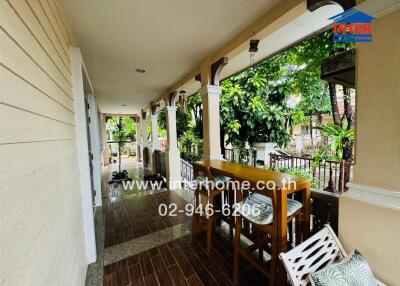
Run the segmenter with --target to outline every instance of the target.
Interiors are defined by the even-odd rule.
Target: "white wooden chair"
[[[293,286],[303,286],[310,285],[309,274],[324,268],[329,265],[338,262],[347,257],[347,255],[336,235],[330,226],[326,225],[323,229],[296,247],[285,253],[281,253],[279,256],[285,267],[290,281]],[[386,285],[376,279],[377,285]]]

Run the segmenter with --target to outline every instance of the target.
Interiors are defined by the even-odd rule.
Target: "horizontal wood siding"
[[[0,285],[84,285],[87,265],[84,243],[82,211],[74,117],[69,48],[72,39],[56,0],[0,0],[0,159],[0,240],[1,250]]]

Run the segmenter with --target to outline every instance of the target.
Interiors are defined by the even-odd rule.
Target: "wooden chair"
[[[216,182],[221,181],[225,181],[230,178],[219,176],[215,176],[208,171],[206,176],[200,176],[196,178],[199,182],[198,186],[194,191],[194,212],[192,218],[192,235],[195,236],[202,230],[206,230],[207,236],[207,251],[209,255],[212,247],[212,239],[214,230],[217,222],[221,220],[222,213],[220,209],[217,213],[215,209],[218,203],[220,204],[222,200],[223,192],[228,190],[227,188],[219,189],[212,189],[201,186],[201,181],[206,179]],[[213,215],[209,216],[205,213],[203,215],[199,215],[196,211],[200,204],[200,199],[201,197],[206,199],[206,204],[212,205],[213,211]],[[233,225],[230,225],[230,230],[233,234]]]
[[[338,238],[330,226],[326,225],[325,227],[314,235],[286,253],[281,253],[279,256],[283,263],[287,271],[288,277],[293,286],[303,286],[310,285],[309,274],[313,273],[345,258],[347,255]],[[384,285],[384,284],[376,279],[377,285]]]
[[[277,207],[277,190],[264,190],[262,194],[268,198],[272,208],[272,215],[271,222],[264,224],[257,224],[253,218],[238,211],[236,219],[235,232],[235,242],[233,272],[233,284],[237,286],[239,277],[239,261],[241,256],[246,259],[249,263],[270,279],[270,285],[275,285],[277,279],[278,265],[278,230]],[[241,243],[242,221],[250,223],[257,234],[255,238],[253,238],[253,244],[247,247],[242,247]],[[296,242],[300,242],[301,232],[300,220],[302,208],[300,203],[300,207],[286,218],[289,224],[295,218],[296,223]],[[271,244],[269,248],[271,257],[269,261],[265,263],[263,260],[263,251],[267,249],[267,243]],[[241,192],[237,190],[237,197],[240,201]],[[258,250],[258,258],[253,253]]]

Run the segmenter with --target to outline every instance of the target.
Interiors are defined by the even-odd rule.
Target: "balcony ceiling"
[[[60,0],[62,10],[70,26],[75,43],[81,50],[101,111],[105,113],[119,113],[126,114],[139,113],[140,109],[148,106],[150,101],[155,100],[169,87],[175,84],[181,78],[199,65],[200,61],[220,48],[258,18],[277,4],[280,0],[203,0],[199,1],[177,0],[160,1],[156,0]],[[260,41],[259,50],[255,57],[255,61],[260,61],[285,48],[289,45],[329,25],[328,18],[342,11],[339,6],[331,5],[320,8],[314,13],[306,12]],[[366,1],[356,7],[377,17],[398,6],[400,0],[383,0],[379,1]],[[229,63],[220,76],[225,78],[251,65],[247,50],[229,59]],[[193,81],[184,83],[183,88],[190,94],[199,89],[199,84]],[[142,74],[135,72],[136,68],[146,69],[146,73]]]
[[[60,0],[61,7],[69,24],[75,43],[81,50],[88,72],[102,111],[110,113],[120,112],[125,113],[137,112],[152,100],[160,96],[163,91],[199,64],[201,60],[222,46],[248,25],[276,4],[279,0],[203,0],[199,1],[177,0],[160,1],[156,0],[120,0],[116,1],[104,0]],[[135,68],[142,68],[147,71],[143,74],[135,73]]]

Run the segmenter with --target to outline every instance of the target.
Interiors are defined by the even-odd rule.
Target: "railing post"
[[[332,179],[332,173],[333,175],[331,163],[329,163],[329,178],[328,185],[325,189],[325,191],[332,192],[336,191],[335,190],[335,186],[334,183]]]
[[[271,167],[275,167],[276,155],[274,154],[270,154],[270,159],[269,166]]]
[[[351,161],[349,160],[343,160],[340,162],[340,166],[339,185],[339,192],[342,193],[347,190],[347,188],[346,186],[350,179],[350,175]]]

